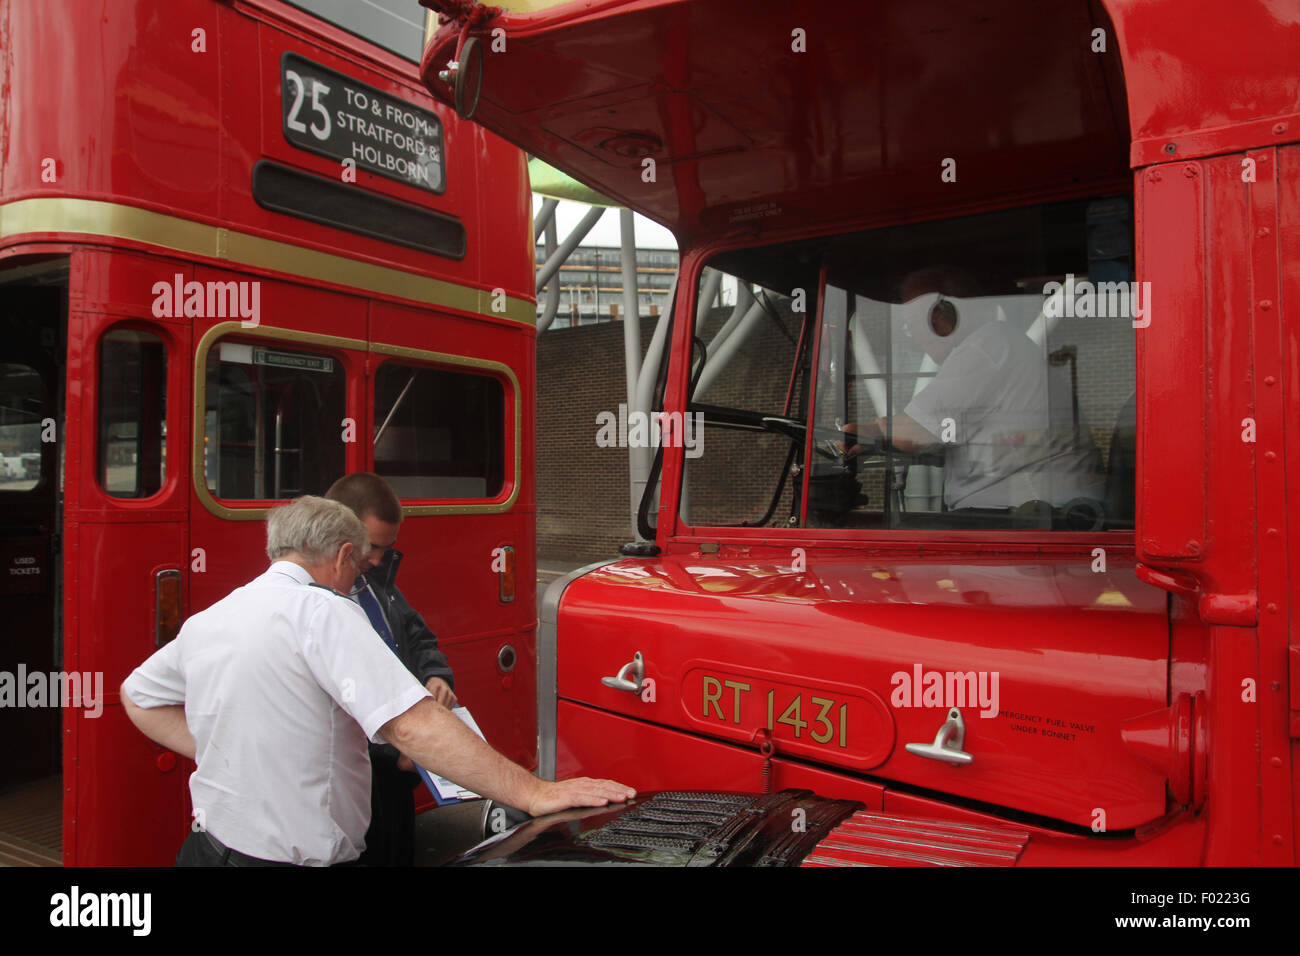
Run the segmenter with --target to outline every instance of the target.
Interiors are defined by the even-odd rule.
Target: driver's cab
[[[700,460],[686,460],[680,512],[687,525],[950,531],[984,529],[1096,531],[1133,528],[1134,334],[1145,304],[1133,277],[1132,202],[1125,196],[1101,196],[720,253],[700,275],[690,410],[702,414],[707,429]],[[803,502],[803,468],[810,468]]]

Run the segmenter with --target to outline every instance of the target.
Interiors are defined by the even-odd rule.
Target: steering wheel
[[[831,443],[832,447],[846,442],[846,436],[841,429],[814,428],[813,433],[814,441],[813,450],[824,457],[836,461],[843,461],[848,457],[843,450],[830,451],[822,443]],[[794,441],[800,443],[804,442],[807,432],[807,425],[801,421],[778,416],[763,416],[762,423],[767,430],[784,435]],[[858,441],[864,450],[879,447],[879,440]]]

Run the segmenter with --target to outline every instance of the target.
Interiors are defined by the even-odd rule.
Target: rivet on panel
[[[1259,306],[1262,311],[1269,311],[1272,307],[1272,301],[1267,299],[1259,301]]]
[[[1193,165],[1184,166],[1184,176],[1188,178],[1196,178],[1199,174],[1199,168]]]
[[[1275,384],[1275,377],[1270,375],[1265,377],[1264,382],[1266,385],[1271,386]]]
[[[1270,235],[1270,231],[1268,227],[1261,227],[1256,231],[1257,238],[1265,238]]]
[[[1266,608],[1269,613],[1276,614],[1278,610],[1278,607],[1276,603],[1269,603]]]
[[[1282,761],[1279,757],[1275,756],[1270,759],[1270,764],[1275,767],[1282,767]]]
[[[1151,170],[1148,177],[1150,181],[1155,182],[1159,182],[1163,179],[1159,170]]]
[[[1271,528],[1267,530],[1267,536],[1274,538],[1278,537],[1280,533],[1278,528]]]
[[[1272,451],[1265,451],[1264,458],[1268,461],[1272,461],[1276,459],[1276,453]]]
[[[1286,132],[1288,127],[1286,122],[1278,122],[1273,126],[1272,130],[1274,134],[1280,135]]]

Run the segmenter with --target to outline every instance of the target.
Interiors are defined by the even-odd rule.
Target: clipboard
[[[417,764],[416,770],[438,805],[442,806],[481,798],[479,794],[461,787],[448,779],[436,775]],[[485,737],[467,708],[459,706],[451,709],[451,713],[459,719],[474,733],[486,742]]]

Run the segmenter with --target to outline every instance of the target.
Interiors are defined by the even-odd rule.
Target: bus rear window
[[[498,379],[485,375],[388,362],[379,368],[375,380],[375,472],[387,479],[399,496],[408,499],[478,499],[495,497],[504,489],[505,390]]]
[[[207,356],[204,431],[204,470],[208,489],[219,499],[258,500],[293,498],[305,494],[322,494],[346,470],[342,427],[345,414],[346,373],[340,362],[328,355],[271,345],[226,341],[215,345]]]
[[[166,391],[167,365],[166,346],[156,334],[142,330],[116,329],[104,336],[100,349],[100,370],[98,441],[98,474],[101,487],[110,495],[121,498],[145,498],[157,493],[164,482],[166,457]]]
[[[418,63],[423,49],[425,11],[416,0],[288,0],[289,3],[414,63]]]

